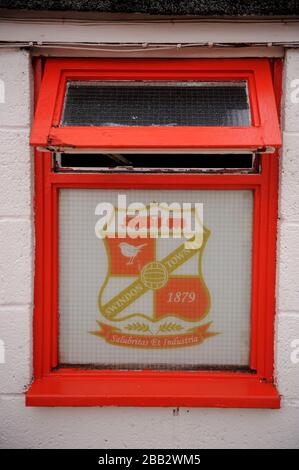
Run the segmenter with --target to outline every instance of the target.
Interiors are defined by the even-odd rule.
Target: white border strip
[[[163,22],[103,21],[83,21],[53,20],[49,21],[36,19],[30,20],[23,18],[0,18],[0,41],[17,43],[29,41],[41,44],[47,43],[53,45],[59,43],[63,44],[70,43],[75,44],[84,43],[101,44],[118,44],[122,43],[129,44],[156,43],[167,44],[190,43],[195,45],[224,44],[228,45],[239,44],[253,44],[266,45],[270,43],[277,45],[284,45],[299,44],[299,21],[262,22],[250,23],[237,20],[230,22],[219,22],[187,21],[173,22],[167,21]]]

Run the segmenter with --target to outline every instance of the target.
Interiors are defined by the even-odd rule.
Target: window
[[[44,70],[31,139],[36,150],[36,263],[34,341],[34,381],[27,394],[27,404],[33,406],[80,406],[89,405],[168,406],[279,407],[279,396],[273,383],[273,338],[278,149],[280,137],[271,68],[268,60],[88,60],[48,59]]]
[[[64,109],[61,121],[61,126],[181,126],[250,126],[250,116],[246,82],[202,82],[196,81],[174,82],[163,82],[149,81],[131,82],[127,81],[121,82],[112,81],[106,82],[94,81],[76,81],[67,83]]]

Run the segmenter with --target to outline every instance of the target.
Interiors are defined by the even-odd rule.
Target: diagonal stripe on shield
[[[208,313],[210,305],[210,296],[202,274],[202,257],[210,232],[204,227],[203,236],[203,242],[199,248],[187,249],[183,239],[139,237],[135,238],[108,238],[104,239],[108,260],[108,273],[99,293],[99,309],[101,313],[107,320],[119,322],[135,316],[140,316],[152,322],[171,316],[190,322],[199,321]]]

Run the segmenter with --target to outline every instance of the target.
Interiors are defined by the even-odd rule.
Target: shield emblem
[[[127,236],[123,238],[115,237],[107,237],[102,241],[105,245],[108,262],[108,269],[106,278],[99,292],[98,304],[101,315],[110,322],[116,322],[120,325],[128,320],[144,320],[146,325],[167,319],[178,322],[188,323],[200,322],[207,314],[210,307],[210,295],[202,274],[202,259],[206,243],[210,234],[209,230],[204,227],[202,241],[199,247],[186,248],[184,238],[164,238],[160,236],[153,238],[144,235],[134,238]],[[183,220],[172,219],[172,229],[176,223],[181,224]]]

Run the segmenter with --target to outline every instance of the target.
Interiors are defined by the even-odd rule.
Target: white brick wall
[[[283,146],[281,160],[280,189],[280,203],[278,233],[277,284],[276,353],[276,372],[279,391],[282,395],[284,406],[297,404],[294,412],[298,413],[299,407],[299,364],[293,364],[290,358],[292,350],[291,342],[295,339],[299,339],[299,212],[299,103],[294,103],[291,98],[293,89],[292,82],[299,79],[299,49],[287,50],[285,59],[284,72],[283,114],[282,118],[283,134]],[[299,426],[298,424],[297,441],[299,447]]]
[[[0,112],[0,126],[6,128],[10,128],[14,129],[19,128],[26,129],[30,126],[31,110],[31,77],[29,70],[29,57],[27,52],[8,49],[1,49],[0,68],[0,78],[3,80],[5,88],[5,106],[1,105]]]
[[[31,89],[32,85],[31,72],[31,65],[29,53],[18,50],[8,50],[0,49],[0,78],[4,84],[4,102],[0,103],[0,257],[0,338],[3,342],[5,349],[5,363],[0,365],[0,394],[22,394],[31,379],[31,337],[33,262],[32,219],[32,163],[31,152],[28,144],[31,116]],[[0,423],[1,433],[4,432]]]
[[[33,267],[32,204],[32,167],[28,142],[28,136],[31,111],[31,74],[30,57],[26,52],[0,49],[0,79],[4,79],[6,91],[6,102],[0,105],[0,178],[1,182],[0,211],[0,338],[5,343],[6,363],[0,365],[0,447],[42,447],[132,448],[175,447],[208,448],[243,447],[299,447],[299,365],[292,364],[290,357],[292,340],[299,337],[299,116],[299,104],[292,104],[289,97],[291,80],[299,78],[299,50],[287,50],[285,65],[284,94],[285,107],[283,119],[284,143],[282,154],[279,235],[278,248],[276,353],[277,378],[283,401],[281,410],[180,409],[176,414],[172,409],[100,408],[59,409],[25,408],[23,391],[30,381],[31,371],[31,332]]]

